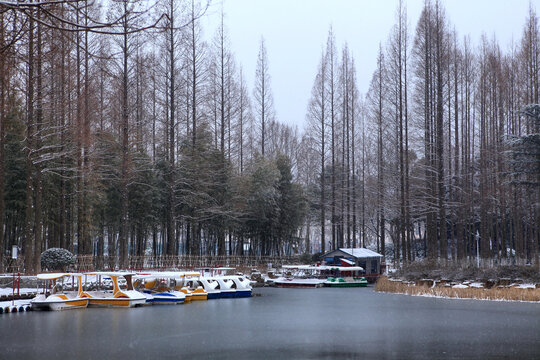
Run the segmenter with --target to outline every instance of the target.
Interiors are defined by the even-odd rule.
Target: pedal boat
[[[326,287],[367,287],[368,282],[367,281],[365,277],[343,277],[335,278],[329,277],[324,283],[325,288]]]
[[[37,279],[43,281],[43,292],[30,301],[32,310],[61,310],[85,308],[87,307],[89,302],[88,295],[82,289],[82,274],[78,273],[50,273],[46,274],[38,274]],[[77,291],[63,291],[64,285],[61,292],[60,288],[62,284],[58,281],[61,280],[64,284],[64,279],[70,277],[72,278],[72,286],[77,278]]]
[[[200,272],[187,272],[183,274],[185,280],[184,284],[191,292],[191,300],[194,301],[205,300],[219,298],[221,293],[217,288],[216,290],[217,284],[210,284],[205,277],[201,277]]]
[[[176,290],[177,278],[179,278],[178,273],[172,272],[156,272],[152,273],[137,274],[137,281],[143,280],[144,288],[143,292],[147,297],[146,302],[153,305],[174,304],[184,304],[186,297],[186,293]]]
[[[236,275],[230,275],[228,276],[223,276],[222,278],[225,283],[235,290],[235,297],[252,297],[252,288],[249,281],[244,276]]]
[[[193,295],[193,293],[188,287],[184,286],[178,286],[174,289],[183,293],[184,293],[185,297],[184,303],[191,303]]]
[[[342,266],[339,267],[335,266],[329,268],[329,271],[333,276],[328,277],[326,281],[324,282],[324,286],[329,287],[367,287],[368,282],[365,277],[361,276],[365,270],[361,267],[357,267],[351,266],[346,267]]]
[[[212,276],[208,277],[203,277],[210,285],[215,287],[215,289],[220,291],[220,295],[219,298],[232,298],[236,297],[236,289],[233,287],[234,283],[231,279],[225,279],[221,276]]]
[[[88,306],[93,307],[120,307],[127,308],[141,306],[145,305],[147,297],[143,294],[133,289],[132,278],[135,273],[123,272],[91,272],[84,275],[97,276],[98,288],[101,283],[103,278],[111,278],[113,290],[101,290],[89,291],[86,293],[90,296]],[[125,279],[127,288],[126,290],[121,290],[119,284],[119,278],[121,277]]]

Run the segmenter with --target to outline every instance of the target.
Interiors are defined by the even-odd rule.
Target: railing
[[[209,267],[238,267],[236,268],[266,266],[270,264],[277,266],[288,264],[298,263],[299,259],[298,256],[249,256],[229,255],[225,256],[185,255],[164,255],[160,256],[129,256],[127,268],[131,270],[172,269],[185,269]],[[76,259],[75,269],[82,272],[86,271],[101,270],[116,270],[120,268],[120,262],[118,257],[82,255],[78,255]]]
[[[4,262],[3,267],[1,263],[0,265],[0,272],[11,273],[17,273],[19,272],[24,273],[24,256],[20,255],[19,255],[17,259],[14,259],[6,257],[4,258]]]

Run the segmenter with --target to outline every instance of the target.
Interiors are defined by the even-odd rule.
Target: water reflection
[[[160,357],[171,358],[274,359],[285,358],[328,359],[351,358],[416,358],[420,359],[469,358],[540,358],[540,304],[510,303],[464,300],[448,300],[375,293],[370,288],[296,289],[255,289],[256,296],[249,299],[227,299],[172,306],[159,306],[131,309],[90,309],[59,312],[41,312],[3,315],[0,319],[0,358],[13,359],[44,359],[71,356],[78,359],[105,359],[125,357],[139,359]]]

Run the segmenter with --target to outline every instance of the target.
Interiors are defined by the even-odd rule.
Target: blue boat
[[[150,273],[138,274],[136,277],[136,282],[141,284],[143,288],[143,292],[146,297],[146,303],[155,305],[170,304],[184,304],[187,295],[183,292],[175,289],[177,283],[180,279],[179,274],[174,272],[156,272],[154,273]]]
[[[206,277],[209,283],[213,285],[217,284],[216,289],[219,289],[221,292],[221,298],[226,298],[251,297],[252,293],[252,289],[250,284],[248,280],[244,277],[239,275],[228,275],[224,276],[220,276]]]

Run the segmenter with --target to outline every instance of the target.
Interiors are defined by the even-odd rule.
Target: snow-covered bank
[[[23,299],[11,300],[13,293],[13,288],[0,288],[0,299],[4,299],[0,303],[0,314],[7,313],[19,312],[30,311],[30,299]],[[34,297],[36,293],[36,288],[19,288],[19,295],[22,297]]]
[[[453,284],[450,282],[441,282],[425,279],[418,282],[404,281],[397,279],[390,279],[386,277],[380,277],[375,286],[375,291],[402,294],[443,298],[453,298],[504,301],[513,301],[540,302],[540,288],[533,284],[513,284],[502,286],[503,285],[487,288],[482,283],[476,282],[470,282],[466,281],[458,284]]]

